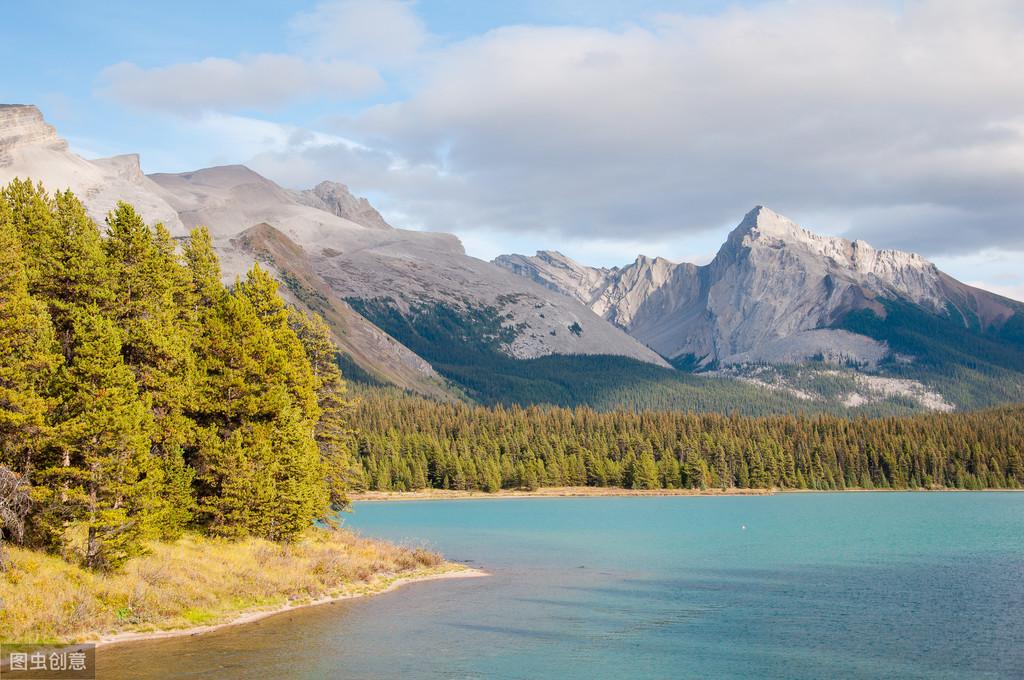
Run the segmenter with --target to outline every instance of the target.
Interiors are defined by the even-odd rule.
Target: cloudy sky
[[[0,82],[5,103],[36,103],[78,152],[89,157],[139,151],[146,172],[189,170],[216,164],[244,163],[288,187],[308,187],[323,179],[341,180],[370,198],[396,226],[456,232],[479,257],[551,247],[591,264],[623,264],[640,253],[705,263],[730,229],[755,203],[767,205],[816,231],[866,239],[875,245],[919,251],[959,278],[1024,300],[1024,4],[1018,0],[655,1],[547,0],[501,3],[447,0],[349,0],[285,3],[180,1],[153,8],[134,1],[18,3],[7,6],[0,30]]]

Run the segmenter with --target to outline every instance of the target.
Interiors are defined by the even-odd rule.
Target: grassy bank
[[[92,641],[132,632],[149,632],[207,626],[230,622],[247,613],[279,609],[339,597],[376,593],[404,581],[463,569],[458,565],[448,563],[437,553],[418,548],[407,548],[358,536],[351,531],[308,530],[293,544],[283,545],[257,539],[234,542],[189,534],[173,543],[153,544],[148,555],[130,560],[121,571],[111,574],[94,573],[50,555],[18,548],[11,549],[9,570],[0,574],[0,640],[32,642]]]

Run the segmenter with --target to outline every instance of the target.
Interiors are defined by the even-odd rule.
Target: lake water
[[[791,494],[768,497],[687,497],[472,500],[358,504],[346,523],[368,535],[435,547],[451,558],[488,569],[492,577],[418,583],[383,596],[307,609],[201,636],[127,645],[99,650],[100,678],[497,678],[506,679],[703,678],[1024,678],[1024,493],[850,493],[846,494]]]

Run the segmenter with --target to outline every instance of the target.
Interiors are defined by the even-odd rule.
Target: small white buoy
[[[747,530],[747,526],[744,524],[745,525],[741,525],[741,530]]]

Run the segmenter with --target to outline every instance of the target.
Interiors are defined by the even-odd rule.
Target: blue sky
[[[5,103],[36,103],[77,152],[88,157],[138,151],[146,172],[188,170],[216,164],[245,163],[286,186],[305,187],[323,178],[342,181],[373,200],[396,226],[455,231],[476,256],[554,248],[593,265],[623,264],[641,253],[702,262],[710,258],[730,228],[754,204],[765,204],[816,231],[863,238],[876,245],[921,251],[960,279],[1024,298],[1024,68],[1024,10],[1014,0],[882,0],[631,2],[561,0],[489,3],[448,0],[331,0],[326,2],[8,3],[0,30],[0,79]]]

